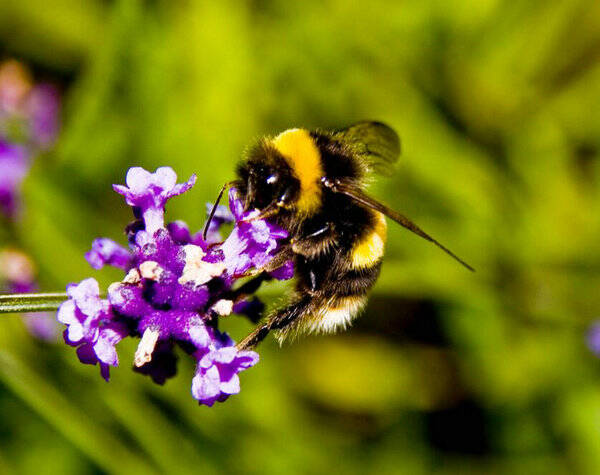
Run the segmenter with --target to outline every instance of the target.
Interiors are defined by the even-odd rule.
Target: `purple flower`
[[[240,351],[236,349],[232,340],[225,334],[220,334],[206,339],[210,344],[206,350],[200,350],[194,355],[199,359],[195,375],[192,381],[192,396],[201,403],[211,407],[217,401],[222,402],[232,395],[240,392],[240,383],[238,373],[255,365],[259,360],[258,354],[253,351]]]
[[[27,98],[26,111],[29,120],[30,138],[35,145],[43,149],[46,149],[53,144],[58,132],[59,124],[58,118],[60,105],[58,91],[52,86],[48,84],[42,84],[37,86],[33,87]]]
[[[230,209],[236,221],[234,229],[222,245],[221,249],[225,258],[224,263],[230,275],[241,275],[252,267],[262,268],[272,259],[279,249],[279,241],[286,239],[289,235],[285,230],[263,219],[251,220],[258,215],[258,210],[243,212],[243,202],[237,197],[237,190],[231,189],[229,193]]]
[[[129,168],[126,179],[127,186],[119,185],[112,185],[115,191],[125,196],[127,204],[139,209],[146,225],[146,231],[151,235],[160,228],[164,227],[164,208],[169,198],[183,193],[188,190],[195,184],[196,176],[192,175],[188,181],[177,185],[177,174],[169,167],[162,167],[151,173],[139,167]]]
[[[186,348],[191,344],[196,352],[200,344],[193,336],[205,330],[203,319],[211,314],[213,306],[207,306],[211,295],[206,284],[219,278],[225,269],[218,256],[206,254],[207,246],[199,234],[192,236],[186,224],[180,221],[170,223],[164,226],[164,206],[171,197],[180,194],[191,187],[195,178],[191,178],[186,184],[176,185],[176,175],[171,169],[164,167],[151,174],[141,169],[131,169],[127,176],[128,188],[115,186],[116,191],[124,194],[128,203],[136,208],[144,223],[143,228],[136,232],[131,242],[131,253],[109,240],[97,240],[88,254],[88,260],[93,266],[108,263],[122,268],[129,272],[123,282],[111,285],[108,292],[108,299],[117,314],[127,318],[142,337],[136,353],[135,364],[138,372],[150,375],[155,381],[163,383],[166,378],[175,374],[171,367],[176,360],[173,352],[174,342]],[[213,288],[229,289],[225,282],[215,286],[213,281]],[[233,303],[226,305],[214,303],[220,309],[233,307]],[[155,362],[154,357],[156,351],[159,360]]]
[[[107,238],[98,238],[93,241],[92,245],[92,249],[85,254],[85,257],[89,264],[95,269],[100,269],[105,265],[110,265],[124,270],[128,270],[131,264],[132,258],[132,253],[112,240]]]
[[[189,229],[186,223],[182,221],[178,220],[177,221],[171,222],[167,224],[167,229],[172,239],[178,244],[187,244],[192,241],[192,237]]]
[[[99,298],[99,287],[97,281],[91,277],[75,285],[68,285],[67,292],[69,299],[60,306],[57,316],[58,321],[66,325],[65,341],[72,346],[77,346],[77,354],[81,362],[88,364],[100,363],[101,373],[105,379],[109,380],[109,366],[118,366],[118,359],[115,345],[128,334],[128,329],[123,323],[117,322],[108,301]]]
[[[0,139],[0,211],[9,217],[13,217],[16,213],[19,205],[19,196],[21,184],[29,169],[29,164],[28,153],[24,147],[10,144]]]
[[[287,236],[284,230],[264,220],[256,219],[256,212],[243,213],[243,205],[234,193],[230,194],[231,213],[220,206],[210,226],[208,240],[204,240],[200,232],[193,234],[183,221],[164,222],[165,205],[170,198],[188,190],[195,183],[195,175],[183,184],[177,184],[175,171],[165,166],[151,173],[139,168],[131,168],[127,174],[127,186],[114,185],[114,190],[123,195],[138,219],[127,227],[129,250],[107,238],[96,239],[86,257],[91,266],[98,269],[107,264],[122,269],[126,274],[122,281],[109,285],[107,301],[100,299],[97,282],[91,278],[67,289],[70,299],[59,310],[58,320],[68,326],[65,336],[66,342],[78,347],[78,355],[84,363],[100,363],[104,375],[110,365],[117,365],[115,344],[126,336],[141,337],[134,358],[135,371],[147,375],[160,385],[176,374],[176,347],[197,360],[197,368],[192,384],[192,394],[202,404],[211,405],[240,391],[239,373],[257,363],[258,355],[251,351],[238,351],[230,338],[217,329],[217,320],[235,311],[248,314],[257,319],[263,305],[256,299],[240,301],[232,287],[239,275],[251,267],[262,268],[276,255]],[[221,245],[219,231],[221,225],[234,220],[235,225],[230,237]],[[273,273],[276,278],[289,278],[293,273],[293,265],[289,262]]]

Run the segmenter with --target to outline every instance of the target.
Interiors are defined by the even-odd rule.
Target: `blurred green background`
[[[306,338],[281,348],[270,338],[260,347],[261,363],[242,375],[242,393],[212,408],[199,407],[190,394],[193,361],[180,357],[179,375],[162,387],[128,369],[135,349],[128,341],[120,345],[121,364],[107,385],[94,367],[81,365],[71,348],[34,341],[17,317],[3,316],[0,322],[0,473],[230,473],[525,474],[600,473],[600,361],[584,346],[587,328],[600,314],[600,106],[600,3],[593,0],[432,0],[348,2],[344,0],[289,2],[283,0],[219,1],[0,0],[0,57],[20,59],[32,68],[35,79],[57,83],[64,99],[62,132],[55,150],[38,158],[24,188],[25,213],[18,227],[18,244],[37,260],[42,290],[52,291],[93,274],[104,286],[120,277],[117,272],[91,270],[82,256],[95,236],[107,236],[121,241],[130,211],[109,185],[123,182],[128,166],[172,166],[183,179],[196,172],[200,181],[192,191],[170,203],[168,217],[184,219],[198,229],[205,218],[204,205],[233,174],[235,163],[246,145],[259,136],[295,126],[339,127],[365,118],[386,121],[401,133],[404,153],[394,177],[376,182],[371,193],[408,215],[478,269],[476,275],[466,271],[434,247],[391,224],[384,268],[365,313],[345,335]],[[249,322],[233,317],[223,324],[237,340],[250,330]],[[286,293],[286,285],[270,285],[261,292],[272,305]]]

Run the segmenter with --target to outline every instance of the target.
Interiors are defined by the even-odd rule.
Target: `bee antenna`
[[[213,218],[217,208],[225,190],[231,185],[235,184],[235,180],[230,182],[226,182],[222,187],[214,203],[210,212],[202,233],[203,240],[206,240],[206,238],[209,226]]]

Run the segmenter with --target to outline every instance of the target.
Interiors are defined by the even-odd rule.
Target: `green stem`
[[[0,295],[0,314],[5,313],[40,312],[45,311],[56,311],[62,302],[68,299],[67,293],[29,293],[27,294],[14,294]]]

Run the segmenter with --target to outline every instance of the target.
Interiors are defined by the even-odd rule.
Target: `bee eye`
[[[278,175],[276,174],[272,174],[267,178],[266,183],[270,185],[276,183],[278,180]]]

